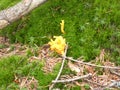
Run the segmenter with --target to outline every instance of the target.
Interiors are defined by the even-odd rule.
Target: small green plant
[[[86,90],[90,90],[90,86],[87,84],[84,85],[85,89]]]
[[[0,44],[0,49],[6,48],[7,46],[3,44]]]
[[[14,45],[10,45],[9,50],[9,52],[14,50],[15,48],[15,46]]]

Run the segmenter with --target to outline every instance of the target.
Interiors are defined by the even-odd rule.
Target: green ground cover
[[[10,7],[11,6],[15,5],[18,1],[21,1],[19,0],[10,0],[4,1],[6,0],[1,0],[0,3],[0,10],[2,10]]]
[[[120,64],[120,9],[120,0],[49,0],[44,4],[32,11],[29,15],[22,17],[22,19],[17,21],[0,31],[0,34],[9,38],[12,44],[13,43],[18,42],[20,43],[27,44],[31,46],[34,46],[34,44],[41,46],[44,44],[48,43],[49,40],[54,36],[58,35],[62,35],[66,40],[69,43],[68,56],[72,56],[75,58],[77,58],[81,56],[84,56],[85,60],[88,61],[95,59],[95,58],[100,52],[100,50],[105,49],[106,52],[109,53],[109,58],[117,64]],[[10,76],[14,74],[14,70],[16,71],[15,66],[16,68],[16,64],[15,62],[21,58],[15,57],[14,59],[13,56],[11,60],[11,58],[7,58],[7,60],[4,60],[0,61],[0,67],[6,69],[6,72],[2,73],[3,71],[2,69],[0,72],[0,85],[7,86],[11,81],[13,77]],[[19,0],[13,0],[15,1],[9,0],[10,1],[1,0],[0,3],[0,10],[1,10],[16,3]],[[65,20],[65,34],[60,33],[60,24],[61,20]],[[50,80],[49,80],[45,82],[50,82],[54,76],[51,75]],[[5,63],[9,65],[11,67],[9,68],[4,65]],[[8,82],[7,82],[3,80],[10,78]],[[8,74],[9,72],[9,76],[5,76]],[[26,65],[28,64],[22,64],[24,65],[22,66]],[[39,79],[39,77],[35,76]]]

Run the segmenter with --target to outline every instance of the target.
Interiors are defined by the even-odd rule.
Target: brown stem
[[[55,80],[53,81],[56,81],[56,83],[59,78],[63,69],[63,68],[65,61],[66,57],[65,59],[67,53],[68,45],[66,45],[65,52],[63,56],[63,59],[61,67],[57,76]],[[55,83],[53,83],[49,88],[49,90],[52,90],[53,86],[54,88]]]
[[[93,75],[90,73],[89,74],[81,76],[78,76],[70,79],[58,80],[57,81],[55,80],[51,81],[54,83],[60,83],[69,82],[81,79],[90,77],[91,76]]]
[[[90,66],[102,68],[115,69],[120,69],[120,67],[116,67],[106,66],[102,66],[93,64],[80,61],[77,60],[72,58],[66,57],[65,58],[72,61],[77,62],[81,64],[89,65]]]

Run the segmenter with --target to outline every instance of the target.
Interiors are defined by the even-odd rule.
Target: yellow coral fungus
[[[60,20],[63,22],[60,23],[61,27],[61,32],[64,34],[65,33],[64,28],[64,20]]]
[[[50,39],[52,40],[48,43],[50,45],[50,49],[53,50],[62,55],[64,54],[64,50],[66,45],[65,39],[61,36],[54,36],[55,40]]]

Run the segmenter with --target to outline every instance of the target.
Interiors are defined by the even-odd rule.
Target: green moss
[[[0,10],[2,10],[10,7],[16,4],[17,3],[19,3],[17,2],[21,0],[16,0],[12,1],[14,0],[10,0],[4,1],[6,0],[1,0],[0,3]]]
[[[104,48],[107,52],[111,53],[111,59],[115,59],[119,60],[119,49],[120,39],[119,41],[120,35],[119,36],[120,30],[120,22],[119,18],[120,14],[119,9],[119,0],[115,1],[110,1],[112,0],[106,1],[97,0],[85,1],[82,0],[78,1],[73,0],[71,1],[65,1],[50,0],[44,4],[34,10],[28,15],[24,17],[20,20],[14,23],[2,30],[2,34],[3,34],[10,38],[11,42],[19,42],[31,45],[33,44],[42,45],[48,42],[51,37],[55,35],[62,35],[60,31],[60,22],[63,18],[65,21],[65,30],[66,34],[62,36],[64,36],[69,44],[69,46],[68,55],[72,56],[76,58],[80,56],[84,56],[86,60],[90,60],[95,58],[95,56],[99,54],[100,50]],[[54,1],[54,3],[50,3],[53,2]]]
[[[1,67],[0,72],[0,88],[2,86],[6,86],[10,84],[12,81],[13,83],[14,77],[14,73],[17,68],[22,66],[26,61],[20,63],[20,61],[24,58],[22,58],[15,56],[16,57],[11,57],[3,59],[0,61],[0,69]]]
[[[34,76],[38,81],[39,87],[37,88],[44,89],[48,89],[48,87],[45,87],[50,84],[52,80],[56,77],[57,74],[59,69],[59,65],[57,65],[54,71],[52,72],[54,73],[45,74],[42,70],[42,68],[44,64],[44,62],[38,62],[38,61],[30,63],[28,61],[25,57],[11,56],[13,57],[6,58],[1,60],[0,63],[0,69],[1,67],[0,72],[0,87],[1,87],[0,89],[5,88],[9,88],[7,89],[11,90],[11,88],[15,88],[15,90],[18,88],[19,88],[17,84],[15,84],[14,79],[14,75],[16,75],[20,77],[26,76],[30,75],[28,76]]]

